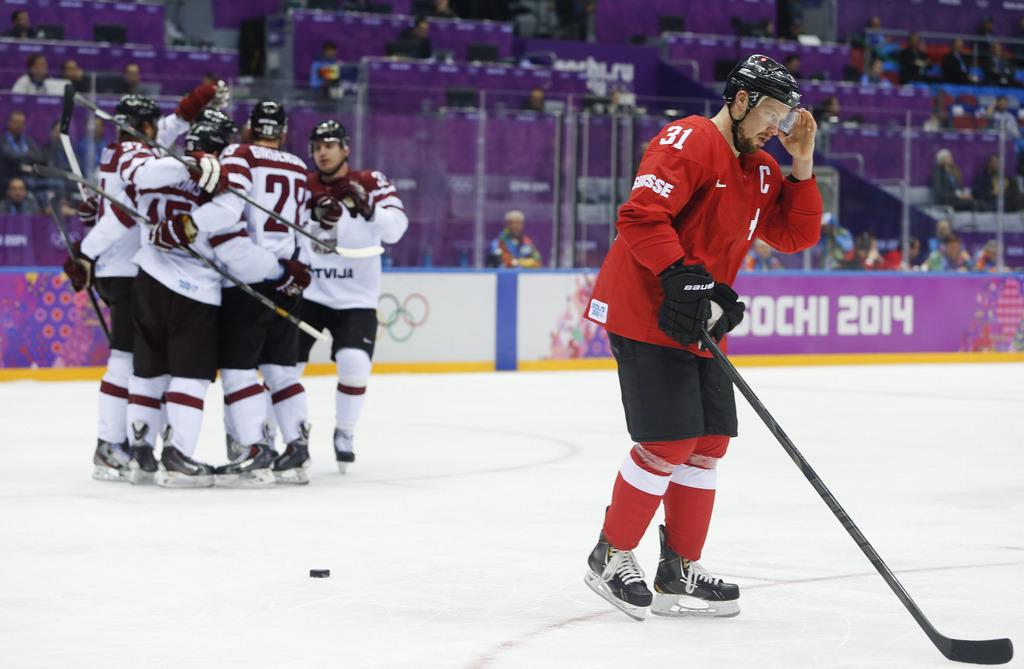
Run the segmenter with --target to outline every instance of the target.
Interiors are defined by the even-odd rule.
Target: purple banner
[[[109,350],[95,313],[85,293],[73,293],[64,274],[57,271],[34,272],[12,271],[0,272],[0,367],[63,367],[96,366],[105,364]],[[109,320],[109,312],[103,315]]]
[[[623,43],[636,36],[655,37],[659,34],[659,16],[683,17],[685,31],[729,35],[735,32],[733,25],[736,20],[746,23],[775,21],[776,0],[722,0],[700,3],[699,9],[679,0],[647,0],[643,3],[627,2],[597,2],[596,29],[598,41],[604,43]]]
[[[28,216],[0,215],[0,266],[61,266],[67,255],[56,226],[51,217],[46,215]],[[66,221],[72,241],[80,240],[84,236],[81,224],[77,217],[70,217]]]
[[[735,288],[747,306],[745,319],[729,337],[729,353],[747,354],[938,352],[971,351],[1024,351],[1024,275],[930,275],[917,273],[764,274],[740,274]]]
[[[90,0],[0,0],[0,16],[6,21],[16,10],[28,10],[32,27],[42,29],[48,39],[93,41],[95,27],[101,25],[114,25],[126,28],[126,39],[128,43],[164,45],[164,23],[165,9],[162,3],[115,2]],[[54,28],[62,30],[64,35],[59,37],[50,32]],[[217,5],[233,3],[213,3]]]
[[[586,75],[588,91],[596,95],[607,96],[614,90],[646,96],[658,95],[658,73],[659,53],[658,48],[615,44],[594,44],[556,40],[527,39],[519,41],[518,50],[522,53],[550,52],[555,54],[554,70],[582,73]]]

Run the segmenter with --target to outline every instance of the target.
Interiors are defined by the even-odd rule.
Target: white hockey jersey
[[[137,227],[134,219],[99,197],[96,224],[83,238],[81,248],[83,254],[96,260],[95,277],[129,277],[137,275],[137,268],[131,260],[140,247],[142,231]],[[97,175],[99,187],[122,203],[134,209],[136,204],[129,186],[132,174],[136,168],[155,155],[144,143],[134,141],[110,143],[103,151]],[[164,146],[170,146],[188,128],[188,124],[173,113],[160,119],[157,124],[157,142]]]
[[[326,191],[339,196],[338,190],[345,180],[355,181],[365,190],[375,207],[370,221],[358,216],[353,217],[345,208],[338,224],[328,231],[313,225],[317,237],[330,244],[348,248],[357,248],[397,243],[405,233],[408,223],[403,204],[390,180],[381,171],[351,171],[344,178],[323,183],[316,172],[311,172],[309,178],[310,190],[315,193]],[[303,293],[304,299],[337,309],[367,308],[376,309],[378,304],[382,271],[380,256],[361,258],[345,258],[330,252],[306,239],[300,241],[309,253],[312,278],[311,284]]]
[[[305,226],[308,222],[306,165],[302,159],[288,152],[253,144],[232,144],[219,155],[222,169],[228,176],[229,186],[244,193],[251,199],[296,225]],[[249,233],[255,243],[269,250],[278,258],[291,258],[296,249],[296,233],[292,229],[255,207],[236,197],[237,202]]]
[[[148,233],[156,223],[179,214],[191,212],[206,220],[190,247],[195,251],[245,282],[253,282],[280,276],[282,271],[276,257],[268,250],[255,245],[249,237],[245,225],[238,216],[223,218],[205,216],[204,206],[221,210],[226,199],[238,200],[237,196],[225,193],[210,200],[189,176],[187,170],[174,158],[166,157],[146,162],[133,173],[133,185],[140,208],[149,220],[144,241],[133,259],[141,269],[171,290],[194,300],[214,305],[220,305],[222,278],[220,274],[182,249],[167,251],[157,248],[149,242]]]

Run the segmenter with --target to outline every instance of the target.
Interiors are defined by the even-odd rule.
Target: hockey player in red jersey
[[[732,386],[713,358],[697,344],[703,327],[719,341],[743,319],[744,306],[730,286],[755,237],[788,254],[813,246],[819,237],[822,203],[812,170],[816,125],[810,113],[799,108],[798,84],[784,67],[767,56],[753,55],[738,63],[729,75],[723,95],[725,104],[712,119],[692,115],[665,126],[651,142],[640,163],[629,200],[619,209],[616,237],[598,275],[586,317],[606,328],[616,362],[627,427],[634,445],[620,467],[597,546],[589,556],[586,582],[593,590],[631,617],[642,621],[648,610],[657,615],[729,616],[738,614],[739,587],[712,576],[698,564],[711,518],[716,486],[716,466],[738,429]],[[660,527],[661,555],[651,594],[633,552],[663,501],[666,525]],[[776,161],[761,148],[776,135],[792,158],[792,173],[784,178]]]
[[[335,393],[336,423],[333,437],[336,460],[340,472],[344,473],[354,460],[354,430],[365,401],[377,331],[377,304],[380,296],[381,258],[345,258],[323,253],[319,247],[302,240],[310,252],[313,279],[304,295],[303,318],[318,329],[328,329],[332,338],[332,358],[336,362],[339,381]],[[349,169],[349,139],[345,128],[337,121],[327,120],[316,125],[310,135],[310,152],[317,169],[309,174],[311,208],[315,234],[324,241],[344,247],[359,247],[398,243],[409,224],[403,204],[388,177],[379,171]],[[314,340],[304,333],[300,334],[300,365],[307,363]],[[278,469],[293,468],[298,456],[286,461],[287,452],[278,462]]]

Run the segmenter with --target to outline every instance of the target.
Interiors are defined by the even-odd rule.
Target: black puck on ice
[[[309,572],[309,576],[312,578],[326,578],[330,577],[330,569],[311,569]]]

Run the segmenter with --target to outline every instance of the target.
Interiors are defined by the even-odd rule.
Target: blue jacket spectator
[[[524,225],[524,216],[522,212],[513,209],[505,215],[506,227],[491,243],[487,260],[487,266],[493,267],[516,268],[533,268],[540,267],[542,261],[540,253],[530,238],[523,233]]]
[[[337,47],[334,42],[328,41],[321,46],[321,55],[311,64],[310,79],[310,88],[315,91],[326,90],[337,86],[340,80],[342,63],[337,56]]]

